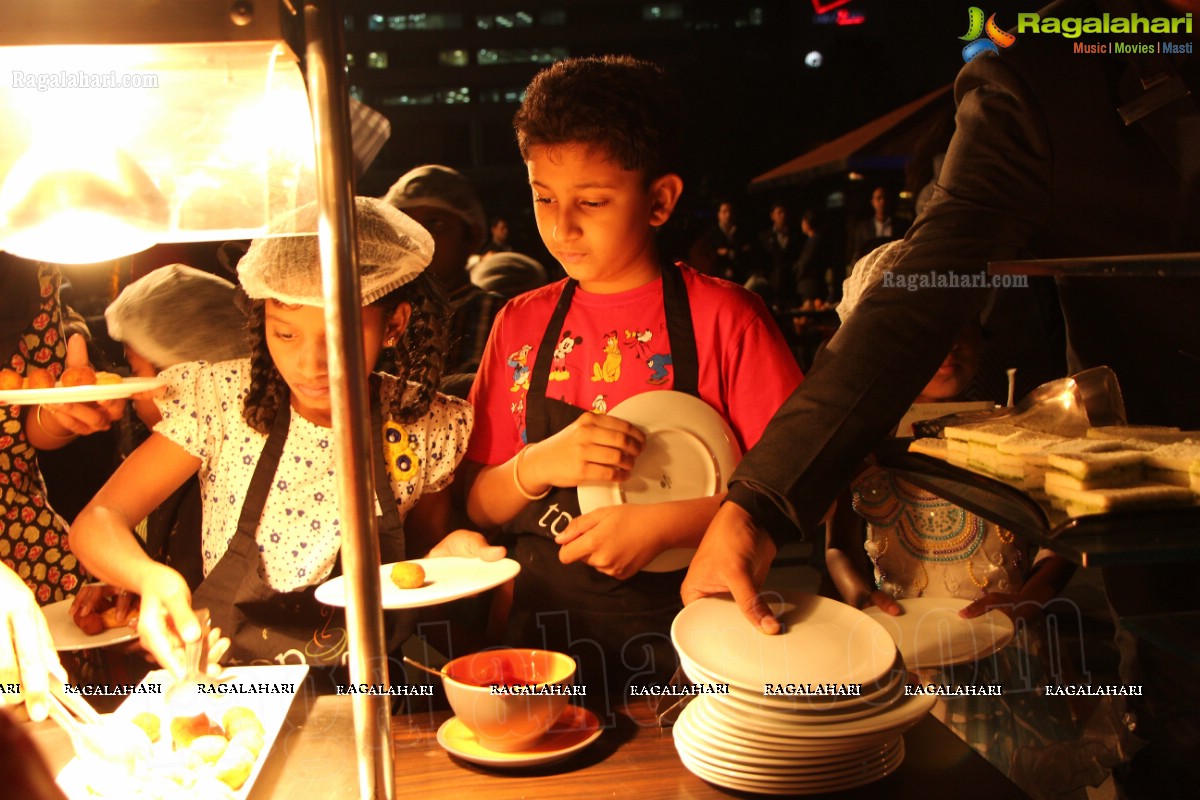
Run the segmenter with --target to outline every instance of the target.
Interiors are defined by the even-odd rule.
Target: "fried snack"
[[[93,385],[96,383],[96,373],[91,367],[85,366],[68,367],[62,374],[61,379],[61,386],[66,387]]]
[[[129,626],[135,624],[139,617],[140,605],[140,598],[135,598],[131,603],[127,613],[123,618],[119,613],[115,603],[100,613],[105,629],[111,629]]]
[[[99,634],[106,630],[104,621],[101,614],[93,612],[87,614],[74,616],[73,620],[77,626],[87,635],[94,636]]]
[[[123,379],[121,375],[115,373],[102,371],[96,371],[96,385],[108,385],[121,383]]]
[[[215,765],[215,774],[218,780],[235,790],[240,789],[249,776],[253,768],[256,758],[254,754],[240,745],[231,743]]]
[[[261,752],[264,746],[264,734],[259,730],[253,730],[248,728],[239,731],[228,738],[231,745],[236,744],[248,750],[257,757]]]
[[[391,581],[400,589],[409,589],[418,588],[425,583],[425,573],[421,565],[410,562],[400,562],[393,565],[390,574]]]
[[[190,791],[183,796],[195,800],[233,800],[236,796],[228,786],[211,776],[201,776],[191,785]],[[178,795],[164,795],[164,797],[172,797]]]
[[[222,718],[222,723],[226,736],[231,740],[240,733],[247,732],[255,733],[261,737],[264,733],[264,729],[255,712],[249,708],[237,706],[227,710]]]
[[[185,750],[198,738],[212,734],[220,735],[222,733],[219,727],[213,725],[205,713],[201,713],[192,717],[179,717],[172,719],[170,725],[171,739],[175,750]]]
[[[207,765],[216,764],[230,744],[223,735],[209,734],[198,737],[191,742],[185,755],[185,765],[190,769],[195,769]]]
[[[32,389],[54,388],[55,381],[52,375],[45,369],[35,367],[28,370],[25,379],[25,388]]]
[[[139,727],[145,732],[152,743],[157,743],[161,737],[161,719],[156,715],[150,712],[141,712],[132,718],[131,722]]]
[[[9,369],[0,370],[0,390],[5,391],[22,389],[24,381],[21,375],[13,370]]]

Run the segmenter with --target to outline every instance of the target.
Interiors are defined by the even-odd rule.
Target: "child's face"
[[[268,299],[265,306],[265,323],[267,347],[275,366],[290,389],[292,407],[306,419],[319,425],[331,426],[331,400],[323,308],[311,306],[290,306]],[[363,308],[363,343],[367,365],[373,365],[378,357],[385,336],[396,335],[405,325],[412,307],[402,303],[389,321],[381,309],[372,305]]]
[[[970,323],[960,334],[953,347],[915,402],[936,402],[952,400],[963,393],[975,375],[978,368],[982,341],[982,332],[978,323]]]
[[[635,288],[658,278],[659,270],[653,228],[666,222],[682,189],[682,179],[669,174],[656,179],[648,188],[640,172],[626,170],[599,151],[582,144],[531,146],[526,164],[533,195],[536,222],[544,244],[571,277],[577,279],[584,290],[600,293],[615,293]]]

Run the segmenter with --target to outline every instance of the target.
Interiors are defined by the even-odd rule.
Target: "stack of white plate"
[[[878,780],[898,768],[904,758],[903,732],[921,720],[934,704],[934,696],[906,696],[907,672],[891,636],[879,623],[847,604],[805,593],[780,593],[770,605],[784,627],[779,636],[765,636],[746,622],[736,604],[725,598],[705,598],[686,607],[673,622],[672,637],[684,671],[695,684],[728,685],[728,694],[703,694],[686,707],[674,726],[675,745],[685,766],[701,778],[726,788],[769,794],[809,794],[850,788]],[[810,693],[796,692],[790,687],[806,687]]]

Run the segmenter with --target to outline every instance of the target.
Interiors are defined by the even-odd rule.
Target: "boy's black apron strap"
[[[673,375],[672,390],[698,396],[698,356],[689,299],[681,270],[678,265],[670,264],[662,267],[662,282],[667,330],[671,350]]]
[[[537,357],[533,366],[526,398],[526,423],[527,441],[531,443],[543,440],[558,431],[550,429],[549,415],[546,410],[546,394],[554,351],[557,346],[578,282],[568,278],[539,345]]]

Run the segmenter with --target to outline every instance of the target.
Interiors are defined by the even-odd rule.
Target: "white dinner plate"
[[[896,735],[919,722],[935,704],[936,696],[927,694],[905,696],[875,715],[841,722],[812,725],[801,723],[780,723],[763,719],[747,720],[739,710],[722,702],[719,696],[704,696],[710,717],[746,734],[773,738],[780,740],[838,739],[867,741],[876,739],[882,735]]]
[[[811,780],[803,779],[769,780],[750,775],[713,768],[685,753],[679,753],[685,767],[702,779],[713,784],[740,791],[775,795],[784,793],[797,795],[818,794],[842,790],[864,785],[879,780],[897,769],[903,761],[905,751],[902,745],[890,760],[877,769],[867,770],[846,777],[822,780],[818,779]]]
[[[972,601],[956,598],[924,597],[898,600],[903,613],[894,617],[874,606],[863,611],[882,626],[894,640],[903,656],[905,664],[911,669],[932,668],[973,662],[986,657],[1007,645],[1014,636],[1014,623],[1000,611],[994,610],[977,618],[965,619],[957,614]]]
[[[862,693],[857,696],[819,695],[765,695],[761,688],[753,690],[740,687],[734,684],[728,684],[728,693],[721,696],[732,703],[745,706],[752,711],[757,709],[791,718],[801,717],[813,721],[831,721],[854,718],[877,712],[881,706],[889,705],[903,690],[902,684],[908,680],[903,660],[898,656],[891,669],[878,683],[861,686]],[[691,662],[686,656],[679,654],[680,665],[686,674],[695,684],[720,684],[725,682]]]
[[[768,603],[783,627],[779,635],[765,636],[746,620],[737,604],[729,596],[705,597],[685,607],[672,622],[671,637],[677,651],[710,676],[721,676],[721,682],[759,693],[768,684],[873,684],[889,673],[897,659],[897,648],[885,629],[870,617],[847,604],[808,593],[793,591],[767,594]]]
[[[41,607],[56,650],[61,651],[74,651],[108,646],[131,641],[139,637],[134,629],[124,626],[105,630],[95,635],[88,635],[76,625],[69,612],[73,597]]]
[[[545,735],[526,750],[515,752],[498,752],[483,747],[475,735],[456,717],[451,717],[438,729],[437,738],[439,745],[455,756],[471,762],[492,767],[509,768],[526,767],[549,763],[562,759],[586,747],[597,739],[603,731],[598,719],[593,712],[579,706],[567,705],[559,718]]]
[[[238,666],[225,669],[220,683],[228,688],[235,684],[245,686],[247,693],[231,691],[213,695],[204,712],[219,725],[225,710],[239,706],[251,709],[263,727],[263,746],[245,783],[232,795],[239,800],[246,800],[262,767],[269,755],[294,699],[304,682],[308,669],[306,665]],[[147,674],[140,685],[157,688],[156,692],[130,695],[113,714],[114,718],[129,721],[140,712],[151,712],[160,718],[162,737],[153,747],[153,761],[138,772],[139,777],[146,779],[159,774],[164,777],[178,770],[184,754],[173,752],[170,730],[171,714],[164,706],[165,694],[174,681],[166,670],[156,670]],[[79,758],[72,758],[57,775],[57,783],[70,800],[106,798],[124,800],[139,795],[125,786],[119,794],[99,794],[88,788],[88,765]],[[261,693],[263,686],[270,686],[272,691]]]
[[[600,508],[627,503],[645,504],[712,496],[725,491],[730,476],[740,460],[740,448],[725,419],[707,403],[689,394],[669,390],[647,392],[629,398],[610,409],[607,415],[630,422],[646,434],[646,441],[629,478],[623,482],[586,482],[579,485],[577,491],[581,512],[586,513]],[[695,551],[694,547],[666,550],[642,569],[648,572],[667,572],[687,568]]]
[[[690,748],[698,754],[707,754],[735,764],[767,771],[773,769],[790,770],[809,769],[813,772],[844,767],[849,764],[860,764],[873,757],[886,757],[888,750],[896,745],[900,737],[892,737],[881,744],[867,745],[859,749],[847,749],[836,751],[817,751],[791,748],[785,749],[767,746],[751,739],[738,740],[725,735],[725,730],[713,726],[699,710],[691,710],[695,704],[689,704],[680,715],[672,729],[673,737],[684,739]]]
[[[393,563],[380,566],[381,597],[383,609],[408,609],[435,605],[474,595],[498,586],[515,577],[521,569],[517,561],[506,558],[490,562],[475,558],[450,556],[434,558],[416,559],[409,562],[419,564],[425,571],[426,581],[420,588],[400,589],[391,581],[390,574]],[[346,605],[344,575],[320,584],[315,593],[316,600],[328,605],[342,607]]]
[[[138,393],[158,388],[166,384],[159,378],[147,378],[131,377],[125,378],[119,383],[101,384],[67,387],[58,386],[36,389],[17,389],[0,391],[0,403],[16,405],[77,403],[126,398]]]

